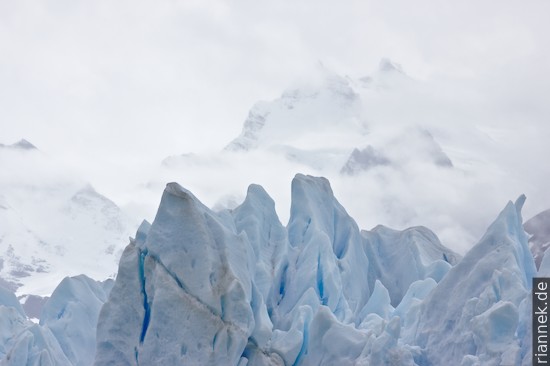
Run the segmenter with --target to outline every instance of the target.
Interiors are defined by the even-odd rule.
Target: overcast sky
[[[106,153],[150,154],[160,157],[173,153],[220,147],[238,133],[249,108],[257,99],[274,99],[296,78],[307,73],[319,60],[338,73],[356,76],[371,72],[383,56],[402,64],[408,75],[423,79],[449,78],[513,94],[518,90],[542,101],[541,91],[548,91],[550,60],[549,24],[550,4],[547,0],[511,1],[319,1],[108,1],[7,1],[0,1],[0,139],[5,143],[25,137],[44,150],[54,153],[69,151],[79,159],[97,155],[97,146]]]
[[[485,99],[484,111],[476,107],[488,126],[505,126],[528,131],[520,136],[530,138],[525,150],[521,141],[513,145],[505,159],[516,159],[515,168],[525,161],[525,172],[539,171],[547,150],[541,150],[548,139],[550,83],[550,2],[546,0],[510,1],[314,1],[212,1],[127,1],[98,0],[18,1],[0,0],[0,142],[9,144],[25,137],[44,151],[77,167],[93,182],[100,166],[120,167],[158,161],[172,154],[219,150],[238,134],[251,106],[258,100],[272,100],[297,79],[306,77],[319,61],[337,73],[356,77],[371,73],[384,56],[402,65],[407,74],[416,79],[446,86],[447,100],[460,99],[462,110],[448,110],[449,114],[466,113],[469,98]],[[528,179],[547,179],[546,174],[529,174]]]

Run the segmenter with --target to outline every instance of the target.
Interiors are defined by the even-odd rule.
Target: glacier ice
[[[292,365],[379,365],[500,364],[511,361],[519,364],[527,357],[529,344],[527,333],[529,280],[537,273],[529,251],[520,213],[523,198],[507,206],[478,244],[463,258],[443,246],[432,232],[422,226],[399,231],[379,226],[370,231],[361,231],[335,198],[327,179],[297,175],[292,183],[292,202],[289,222],[286,227],[280,223],[272,200],[261,186],[249,186],[246,200],[236,208],[215,213],[204,206],[191,193],[174,183],[167,185],[156,217],[151,225],[145,222],[123,255],[117,280],[99,318],[96,366],[113,362],[132,365],[160,362],[173,364]]]
[[[27,319],[14,294],[0,287],[0,365],[11,365],[15,366],[28,365],[72,365],[87,366],[93,363],[96,346],[96,326],[100,310],[108,295],[113,285],[113,281],[97,282],[83,275],[73,277],[67,277],[59,284],[43,307],[40,322],[36,324]]]
[[[40,319],[40,325],[50,330],[57,340],[65,355],[72,364],[81,366],[89,365],[95,354],[95,348],[96,342],[95,331],[100,310],[105,302],[114,283],[111,279],[104,282],[97,282],[83,275],[65,278],[57,287],[50,298],[43,307]]]
[[[166,364],[217,365],[526,365],[531,361],[530,284],[537,271],[522,224],[521,210],[525,197],[507,205],[479,242],[462,258],[442,245],[434,234],[422,226],[399,231],[380,226],[362,232],[333,195],[328,179],[297,175],[292,183],[292,202],[289,223],[284,227],[276,214],[275,203],[261,186],[251,184],[243,203],[234,209],[213,212],[189,192],[174,182],[167,185],[157,214],[152,224],[144,221],[122,255],[116,281],[96,282],[84,276],[71,277],[62,281],[44,306],[39,325],[28,320],[13,293],[0,289],[0,365],[135,365]],[[545,256],[538,274],[548,273],[550,262]]]
[[[108,364],[114,361],[119,364],[150,364],[157,362],[164,364],[177,364],[183,362],[193,362],[199,364],[237,364],[255,328],[254,314],[251,306],[253,289],[250,272],[253,251],[244,235],[238,235],[191,194],[176,184],[169,184],[164,193],[158,213],[152,225],[143,224],[135,241],[124,252],[112,296],[102,310],[98,326],[98,346],[96,364]],[[128,300],[130,307],[120,306]]]
[[[438,282],[452,266],[458,262],[459,256],[442,245],[436,235],[425,227],[415,227],[400,231],[394,230],[380,225],[369,231],[363,231],[363,236],[366,242],[365,251],[372,267],[373,277],[379,279],[389,291],[392,305],[397,306],[413,282],[430,277]]]
[[[526,235],[522,225],[521,210],[525,197],[521,196],[514,205],[511,201],[501,213],[478,244],[471,249],[460,262],[455,265],[428,296],[424,302],[420,311],[416,333],[416,343],[423,348],[424,352],[420,358],[420,365],[434,365],[456,363],[472,364],[473,360],[484,365],[494,365],[507,364],[504,360],[513,360],[512,364],[520,364],[531,357],[526,348],[528,339],[522,339],[516,335],[520,325],[520,316],[519,309],[524,301],[528,301],[532,279],[536,272],[534,261],[529,251]]]
[[[14,309],[18,314],[24,317],[25,317],[25,313],[21,305],[13,293],[7,289],[4,288],[0,286],[0,304],[1,306],[10,307]]]

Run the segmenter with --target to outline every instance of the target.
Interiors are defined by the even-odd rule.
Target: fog
[[[97,1],[5,1],[0,3],[0,142],[8,144],[25,137],[46,155],[117,203],[135,218],[152,219],[166,181],[177,180],[211,206],[244,198],[248,183],[261,183],[277,202],[277,208],[283,222],[288,219],[290,180],[298,172],[329,176],[336,195],[362,228],[369,229],[378,223],[400,228],[423,224],[435,230],[445,243],[462,252],[472,246],[506,202],[524,192],[529,197],[523,215],[528,218],[550,206],[550,196],[546,190],[550,169],[545,157],[549,155],[550,48],[548,43],[550,3],[543,1],[520,3],[509,1],[467,1],[458,3],[387,1],[296,2],[210,1]],[[345,177],[285,159],[269,150],[246,155],[219,153],[239,132],[251,106],[259,100],[275,100],[289,86],[312,81],[319,61],[330,71],[356,79],[375,72],[380,59],[386,57],[400,64],[411,82],[368,93],[362,104],[364,121],[370,132],[362,147],[369,144],[381,149],[388,145],[397,156],[416,155],[411,143],[404,144],[401,132],[416,125],[428,129],[455,165],[451,170],[412,161],[401,163],[401,169],[378,167],[355,177]],[[27,168],[14,166],[14,160],[2,158],[0,170],[25,181],[41,175],[13,173]],[[170,170],[160,164],[165,157],[194,152],[195,158]],[[401,144],[410,150],[398,152]]]

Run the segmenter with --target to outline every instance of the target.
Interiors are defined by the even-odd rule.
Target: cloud
[[[310,78],[318,60],[334,71],[356,77],[372,72],[382,56],[399,61],[410,76],[425,83],[373,95],[365,105],[365,114],[381,146],[387,135],[413,124],[427,127],[457,165],[458,173],[411,165],[404,173],[385,168],[376,169],[357,180],[334,178],[335,192],[366,225],[384,222],[394,225],[424,223],[450,227],[444,237],[463,236],[449,224],[459,216],[465,225],[482,226],[508,200],[523,192],[527,193],[526,217],[550,206],[544,183],[550,178],[550,170],[542,158],[549,155],[545,136],[549,136],[550,54],[546,37],[550,30],[545,14],[550,13],[550,2],[538,0],[520,4],[512,1],[466,1],[453,3],[424,0],[418,2],[345,0],[340,2],[306,1],[255,2],[250,0],[224,1],[66,1],[21,1],[0,3],[0,114],[1,142],[10,143],[23,137],[80,172],[102,192],[140,213],[150,212],[135,197],[153,202],[166,178],[180,181],[212,204],[222,195],[245,191],[247,183],[262,183],[275,197],[288,198],[290,178],[298,171],[308,172],[308,168],[264,154],[235,161],[223,157],[221,167],[208,162],[176,173],[164,174],[157,164],[166,156],[195,151],[210,156],[237,136],[250,107],[258,100],[273,100],[298,77]],[[368,200],[363,203],[344,194],[351,185],[364,185]],[[130,187],[147,183],[155,173],[159,187],[139,192]],[[247,170],[255,164],[269,165],[272,171],[252,173]],[[485,207],[478,221],[469,218],[481,201]],[[471,170],[468,159],[482,162]],[[389,188],[391,198],[383,196]]]

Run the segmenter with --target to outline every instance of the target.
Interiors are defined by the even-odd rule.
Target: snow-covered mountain
[[[158,192],[167,181],[178,181],[204,197],[208,207],[234,207],[244,198],[241,193],[251,180],[267,188],[283,207],[289,204],[290,196],[280,188],[298,172],[328,177],[337,189],[348,209],[365,228],[381,224],[402,229],[411,226],[428,225],[440,236],[442,241],[463,254],[498,210],[497,203],[519,193],[512,184],[495,188],[497,178],[506,175],[490,156],[496,149],[490,134],[468,119],[431,109],[435,104],[433,86],[411,78],[397,65],[385,59],[373,73],[366,77],[341,76],[322,66],[318,67],[314,77],[298,82],[272,101],[260,101],[252,107],[239,135],[220,152],[198,153],[190,152],[165,158],[159,172],[143,186]],[[477,211],[477,220],[464,213],[474,208],[459,205],[468,197],[479,196],[481,192],[488,192],[479,199],[485,203]],[[278,210],[279,216],[288,220],[287,212]],[[447,119],[449,124],[460,128],[447,128]]]
[[[258,150],[267,150],[281,153],[289,159],[311,166],[316,169],[353,174],[372,167],[373,163],[398,165],[410,160],[428,161],[441,166],[452,166],[452,163],[429,131],[419,126],[408,127],[390,136],[392,140],[382,146],[369,122],[368,97],[369,93],[380,93],[389,88],[403,87],[413,82],[398,66],[383,58],[378,69],[372,76],[355,79],[338,75],[319,64],[315,80],[298,85],[285,91],[281,97],[270,102],[259,102],[254,105],[244,123],[241,134],[227,145],[225,150],[239,152]],[[378,145],[383,151],[375,153],[369,143]],[[363,151],[362,156],[356,151]],[[365,159],[366,163],[359,163]]]
[[[260,148],[262,149],[289,146],[304,149],[324,149],[333,147],[341,148],[341,142],[337,138],[355,136],[358,143],[368,130],[365,122],[361,117],[361,101],[360,96],[352,87],[349,80],[333,73],[321,67],[319,79],[311,84],[300,85],[287,90],[277,99],[271,102],[259,102],[253,106],[244,124],[241,134],[225,148],[232,151],[247,151]],[[332,138],[333,146],[326,144],[328,136]]]
[[[138,197],[148,205],[169,180],[181,181],[207,200],[203,203],[177,184],[168,184],[153,224],[145,222],[122,253],[131,225],[118,206],[26,141],[0,147],[0,165],[5,173],[0,178],[0,286],[10,290],[0,292],[0,358],[3,364],[56,364],[79,365],[125,363],[272,365],[354,364],[358,365],[527,364],[529,351],[529,283],[536,271],[521,224],[522,199],[508,205],[476,246],[473,239],[488,223],[487,215],[495,215],[484,202],[499,199],[514,181],[492,162],[486,151],[497,147],[489,129],[469,125],[445,135],[435,124],[409,117],[417,100],[408,100],[424,86],[406,75],[399,66],[383,59],[378,70],[366,78],[342,77],[321,67],[316,81],[296,85],[271,102],[260,102],[252,108],[241,133],[222,152],[171,156],[140,185]],[[524,224],[540,275],[550,275],[550,255],[544,256],[548,245],[544,213]],[[298,171],[329,177],[346,207],[362,225],[358,225],[335,198],[327,179],[298,174],[293,181],[291,195],[278,188]],[[93,281],[115,276],[120,258],[116,284]],[[251,185],[245,197],[241,193],[249,181],[260,181],[261,185]],[[51,293],[62,278],[83,273],[92,277],[68,277]],[[40,325],[29,320],[24,313],[40,320]],[[16,303],[15,290],[25,310]]]
[[[2,171],[0,182],[0,283],[19,294],[48,295],[65,276],[85,273],[97,280],[115,276],[119,258],[127,238],[132,230],[132,225],[124,213],[110,200],[99,193],[90,185],[23,139],[16,144],[0,147],[0,164]]]

